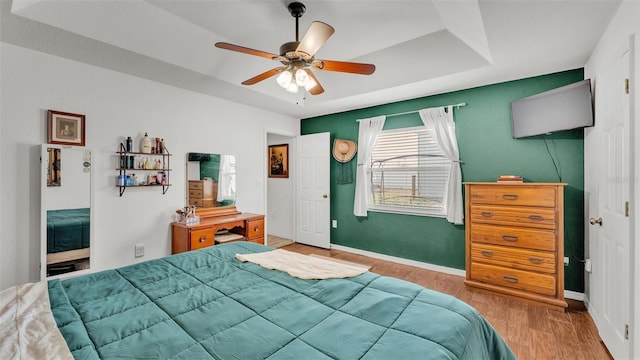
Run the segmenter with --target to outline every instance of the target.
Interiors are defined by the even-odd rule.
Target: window
[[[369,173],[371,181],[371,187],[369,197],[369,210],[387,212],[405,213],[436,216],[446,216],[445,196],[452,162],[446,156],[436,141],[432,130],[420,126],[415,127],[381,131],[371,157]]]

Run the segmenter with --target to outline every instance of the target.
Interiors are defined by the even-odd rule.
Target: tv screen
[[[524,98],[511,102],[512,118],[512,128],[513,138],[520,138],[551,133],[559,131],[593,126],[593,113],[590,78],[582,81]]]

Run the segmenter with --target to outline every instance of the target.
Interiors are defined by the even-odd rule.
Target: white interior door
[[[626,83],[630,73],[630,58],[629,45],[625,45],[615,56],[603,72],[595,80],[595,126],[586,132],[585,141],[585,200],[589,204],[588,215],[590,222],[588,228],[589,248],[589,256],[592,262],[592,269],[588,283],[589,309],[599,331],[600,336],[615,359],[626,359],[630,357],[630,343],[628,339],[628,329],[631,318],[630,288],[632,288],[630,262],[631,251],[630,244],[630,218],[628,212],[631,185],[630,180],[631,154],[630,97]]]
[[[330,248],[330,199],[329,195],[330,183],[330,133],[323,133],[299,136],[297,146],[298,152],[296,204],[298,217],[296,224],[296,242],[324,248]]]

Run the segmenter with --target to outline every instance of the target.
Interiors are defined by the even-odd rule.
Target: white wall
[[[245,212],[264,213],[266,160],[265,128],[285,133],[299,134],[299,120],[153,82],[0,42],[0,92],[2,96],[0,103],[0,196],[3,210],[0,224],[0,290],[15,284],[39,280],[40,233],[39,146],[46,141],[46,110],[51,109],[86,115],[86,144],[92,151],[92,166],[94,179],[93,200],[93,270],[99,270],[121,266],[170,254],[170,223],[174,220],[175,210],[185,205],[185,164],[187,152],[222,153],[236,155],[238,164],[238,209]],[[173,185],[164,196],[159,188],[127,189],[121,198],[115,185],[117,160],[115,152],[126,136],[133,136],[137,142],[146,131],[151,136],[164,138],[168,149],[172,154],[170,180]],[[134,246],[137,242],[146,244],[145,258],[134,259]]]
[[[295,145],[294,138],[276,134],[268,133],[267,141],[267,145],[289,144],[289,178],[267,178],[267,230],[268,234],[288,239],[294,239],[294,203],[295,189],[294,176],[296,169]]]
[[[632,138],[632,153],[635,157],[632,170],[633,178],[633,186],[631,207],[633,214],[631,219],[633,228],[631,236],[633,253],[631,263],[633,268],[632,281],[634,285],[632,302],[635,306],[630,332],[633,343],[633,358],[640,358],[640,304],[640,264],[635,260],[640,259],[640,245],[637,241],[640,237],[640,223],[638,213],[640,209],[640,144],[638,140],[640,136],[640,94],[638,90],[640,85],[640,2],[634,1],[623,1],[617,12],[603,35],[585,67],[585,78],[596,79],[611,58],[628,38],[633,34],[632,45],[636,54],[632,54],[634,73],[631,74],[631,110],[632,116],[631,125],[633,133]],[[585,294],[589,299],[589,287],[587,282]],[[585,159],[589,160],[586,152]],[[588,237],[588,230],[584,234]],[[585,239],[587,245],[589,239]],[[590,190],[585,187],[585,191]]]

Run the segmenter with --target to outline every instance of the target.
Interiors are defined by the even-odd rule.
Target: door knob
[[[591,225],[593,225],[597,224],[601,226],[602,226],[602,219],[600,216],[598,219],[592,218],[590,218],[590,221],[589,221]]]
[[[326,198],[329,196],[327,194],[322,194],[324,195],[321,197]]]

